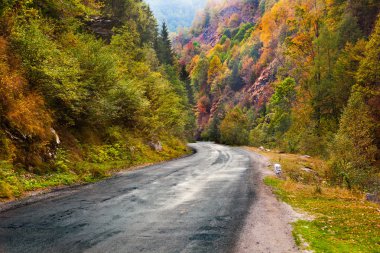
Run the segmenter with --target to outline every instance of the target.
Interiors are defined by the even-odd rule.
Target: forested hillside
[[[0,0],[0,198],[20,195],[24,191],[52,185],[68,184],[79,181],[91,181],[109,174],[107,170],[171,158],[186,152],[185,139],[192,136],[193,121],[188,101],[188,94],[174,64],[167,28],[157,29],[157,23],[149,7],[141,0],[115,0],[93,1],[63,0],[59,1],[41,0]]]
[[[209,4],[188,33],[181,33],[175,38],[174,45],[183,69],[183,76],[188,75],[188,81],[194,91],[198,128],[198,138],[229,144],[263,146],[267,148],[278,148],[282,151],[303,153],[322,157],[329,160],[330,168],[326,173],[333,183],[370,190],[380,189],[379,164],[380,124],[380,20],[379,16],[380,2],[375,0],[354,1],[348,0],[315,0],[311,1],[281,0],[235,0]]]
[[[0,197],[18,196],[24,191],[41,187],[93,180],[108,175],[111,169],[158,161],[183,154],[186,150],[184,142],[193,137],[193,129],[197,128],[196,138],[235,145],[249,145],[280,149],[285,152],[301,153],[321,157],[329,161],[329,170],[325,173],[332,183],[374,191],[379,188],[380,104],[380,41],[379,0],[354,1],[348,0],[278,0],[210,0],[203,12],[197,15],[192,27],[181,31],[171,43],[167,25],[159,26],[149,6],[141,0],[64,0],[60,1],[38,0],[0,0]]]

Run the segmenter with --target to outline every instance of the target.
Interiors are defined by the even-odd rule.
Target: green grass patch
[[[293,224],[293,234],[296,242],[300,248],[304,248],[318,252],[345,252],[349,253],[354,252],[380,252],[380,209],[379,205],[365,201],[364,196],[362,192],[336,187],[329,185],[329,169],[324,160],[313,157],[307,157],[294,154],[283,154],[273,151],[264,151],[254,148],[247,148],[268,157],[274,163],[281,163],[283,171],[283,180],[276,177],[266,177],[263,182],[272,188],[273,192],[283,201],[294,207],[295,209],[308,214],[314,218],[311,220],[299,220]],[[311,168],[312,172],[305,172],[304,168]]]
[[[329,187],[322,187],[322,192],[318,194],[315,190],[315,186],[307,185],[289,180],[284,181],[273,177],[267,177],[263,182],[273,188],[275,194],[281,199],[296,208],[308,213],[315,218],[311,221],[300,220],[294,223],[294,234],[297,244],[302,245],[303,239],[309,244],[309,248],[317,252],[380,252],[380,214],[378,205],[365,201],[358,195],[345,189]]]

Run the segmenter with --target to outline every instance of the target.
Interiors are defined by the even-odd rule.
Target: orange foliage
[[[35,92],[29,90],[28,84],[20,68],[20,64],[15,56],[9,55],[7,43],[4,38],[0,37],[0,117],[5,118],[10,126],[26,136],[34,136],[41,140],[49,140],[51,136],[50,130],[52,122],[51,114],[46,109],[43,98]]]
[[[277,40],[279,33],[279,29],[282,25],[286,23],[287,19],[293,15],[291,5],[291,0],[285,0],[277,3],[272,7],[272,9],[263,16],[260,26],[261,30],[260,38],[264,45],[264,47],[269,47],[273,40]]]
[[[14,126],[19,129],[22,133],[26,133],[30,135],[42,137],[44,140],[46,137],[46,135],[50,136],[49,132],[52,121],[50,114],[46,111],[43,99],[41,96],[35,93],[31,93],[23,96],[16,100],[11,103],[7,114],[7,118],[12,124]]]
[[[313,46],[313,38],[309,35],[311,34],[303,33],[298,33],[291,41],[290,51],[291,50],[293,50],[297,55],[301,55],[305,57],[309,57],[313,58],[314,57]]]
[[[265,66],[269,62],[273,60],[274,55],[274,51],[278,44],[278,39],[284,27],[286,27],[290,20],[292,20],[294,16],[294,7],[295,1],[289,0],[283,0],[278,2],[272,7],[270,11],[266,12],[263,17],[260,24],[260,39],[263,43],[263,51],[258,62],[259,62],[259,65]]]
[[[197,55],[193,57],[190,63],[187,67],[187,71],[189,72],[191,76],[193,75],[193,71],[197,64],[200,58],[200,57],[201,56]]]
[[[198,114],[203,114],[207,113],[208,109],[208,108],[210,105],[210,101],[208,97],[206,96],[204,96],[200,98],[197,104],[197,110]]]

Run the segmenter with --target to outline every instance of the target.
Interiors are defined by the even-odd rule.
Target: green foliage
[[[199,92],[202,86],[203,86],[207,85],[208,75],[209,62],[207,58],[202,54],[196,65],[191,73],[192,84],[195,90],[195,91]]]
[[[22,169],[18,169],[9,162],[0,161],[0,199],[4,199],[18,197],[22,196],[24,192],[39,189],[86,182],[95,182],[105,177],[109,177],[114,172],[127,169],[132,169],[136,166],[143,165],[175,158],[181,155],[188,153],[189,151],[180,139],[170,136],[162,136],[163,151],[157,152],[147,145],[146,140],[134,134],[126,133],[125,130],[113,129],[108,135],[112,134],[114,138],[121,138],[119,143],[115,141],[111,144],[97,145],[82,145],[81,149],[85,155],[85,159],[80,161],[76,160],[73,156],[75,156],[72,150],[68,150],[61,148],[57,151],[51,170],[43,174],[36,174],[28,172]]]
[[[201,137],[203,140],[212,141],[219,143],[221,142],[221,138],[220,125],[222,120],[220,116],[224,113],[220,112],[210,121],[209,125],[207,125],[207,129],[202,132],[202,136]]]
[[[1,0],[0,3],[0,16],[11,7],[14,2],[14,0]]]
[[[377,129],[380,129],[380,121],[379,117],[380,113],[380,108],[379,104],[380,98],[380,92],[379,77],[380,69],[379,65],[380,53],[380,15],[379,17],[369,41],[366,46],[365,56],[360,63],[359,69],[357,73],[357,80],[359,85],[365,88],[361,90],[365,93],[365,102],[369,105],[371,117],[375,124],[376,131],[374,138],[374,142],[377,147],[378,153],[377,151],[376,159],[379,160],[380,156],[380,131]]]
[[[259,125],[250,131],[249,136],[249,144],[255,147],[258,147],[263,145],[268,144],[267,141],[268,138],[267,137],[266,130],[263,125]]]
[[[372,0],[363,0],[361,1],[347,1],[347,7],[346,12],[348,13],[357,19],[358,24],[360,28],[363,32],[365,34],[368,36],[372,31],[375,23],[378,18],[378,14],[380,9],[380,4],[378,1]]]
[[[357,18],[352,16],[349,12],[343,16],[340,25],[338,29],[339,36],[338,37],[338,41],[340,48],[343,48],[346,44],[347,42],[354,43],[359,39],[362,37],[362,32],[359,27]]]
[[[0,198],[9,198],[13,196],[13,191],[12,193],[11,187],[8,183],[1,181],[0,182]]]
[[[63,149],[58,149],[55,155],[53,166],[52,166],[54,170],[61,173],[63,172],[67,172],[69,171],[69,167],[68,165],[70,161],[69,161],[67,152]]]
[[[158,36],[157,23],[150,9],[143,1],[127,0],[104,1],[80,0],[42,1],[20,1],[13,9],[13,1],[1,1],[0,18],[1,28],[0,48],[0,160],[6,160],[12,167],[7,171],[18,180],[3,179],[0,174],[1,191],[5,197],[14,196],[25,190],[91,180],[109,175],[109,169],[175,157],[185,152],[182,141],[193,136],[194,119],[185,83],[180,80],[179,72],[175,66],[168,31],[165,25]],[[168,140],[163,152],[152,151],[145,143]],[[125,141],[131,134],[142,149],[133,152],[126,146]],[[36,180],[21,180],[25,173]],[[13,170],[14,166],[21,169],[18,173]],[[18,182],[26,188],[15,186]],[[181,145],[174,148],[168,145]],[[112,21],[104,24],[105,19]]]
[[[329,134],[326,132],[333,132],[336,127],[337,122],[336,119],[340,112],[339,110],[336,110],[334,94],[332,90],[333,84],[334,83],[333,76],[334,62],[336,62],[337,52],[338,47],[337,44],[337,34],[331,31],[326,26],[320,30],[320,36],[314,40],[315,45],[318,51],[313,63],[312,71],[313,75],[310,81],[310,87],[309,89],[312,94],[310,103],[313,109],[311,117],[316,122],[316,126],[315,130],[317,135]]]
[[[220,127],[220,139],[222,143],[232,145],[244,145],[248,144],[248,119],[245,113],[239,107],[235,107],[235,108],[228,112],[225,117],[222,121]]]
[[[23,187],[19,177],[17,173],[13,168],[12,164],[8,162],[2,161],[0,161],[0,199],[3,198],[10,198],[16,196],[20,196],[23,190]]]
[[[95,122],[103,121],[104,122],[110,122],[114,124],[119,124],[130,127],[143,121],[145,116],[145,111],[148,110],[149,100],[143,96],[141,88],[142,84],[136,80],[132,80],[128,81],[120,81],[118,86],[110,89],[107,95],[103,97],[99,105],[101,110],[97,115]]]
[[[220,40],[220,44],[223,45],[226,41],[228,38],[226,35],[223,35]]]
[[[358,70],[360,62],[363,57],[366,45],[366,42],[363,40],[359,40],[356,44],[352,44],[348,43],[341,53],[336,63],[334,70],[334,84],[332,88],[332,92],[334,97],[334,101],[337,111],[342,112],[345,107],[346,106],[351,93],[352,87],[356,82],[356,74]]]
[[[283,136],[289,129],[292,123],[292,119],[291,114],[292,105],[296,99],[296,84],[294,78],[287,78],[276,85],[274,94],[272,95],[269,106],[268,105],[269,109],[264,116],[256,120],[256,127],[250,131],[250,141],[251,145],[256,146],[266,145],[272,147],[276,145],[281,145],[284,138]]]
[[[292,78],[286,78],[285,80],[280,83],[275,87],[275,91],[271,98],[270,105],[270,107],[275,109],[277,110],[290,111],[291,109],[292,103],[295,101],[296,97],[296,90],[295,92],[296,83],[294,79]]]
[[[378,22],[369,42],[367,43],[365,57],[361,59],[360,66],[357,72],[357,77],[358,85],[354,86],[347,106],[344,111],[340,120],[340,125],[339,130],[331,147],[332,153],[331,162],[336,182],[341,184],[348,182],[349,186],[354,185],[365,189],[374,190],[380,189],[380,179],[378,175],[379,169],[375,167],[376,161],[379,151],[379,132],[375,130],[379,127],[378,115],[379,109],[377,108],[379,96],[378,78],[379,68],[378,60],[380,55],[379,45],[380,33],[380,22]]]
[[[239,73],[239,63],[240,62],[236,61],[232,63],[232,70],[231,75],[229,79],[229,84],[232,90],[237,91],[238,91],[243,87],[244,83],[242,78]]]
[[[169,36],[168,28],[167,27],[165,21],[162,25],[162,27],[160,35],[157,39],[156,46],[156,50],[158,58],[162,64],[174,65],[173,64],[173,55],[171,43]]]
[[[117,143],[110,145],[96,146],[90,147],[89,152],[88,150],[88,155],[86,155],[88,161],[92,163],[101,163],[118,160],[123,160],[123,157],[126,157],[126,147],[119,143]]]
[[[232,40],[234,41],[241,42],[245,37],[246,39],[246,34],[250,32],[252,30],[250,30],[253,26],[254,25],[250,23],[246,23],[242,25],[241,26],[238,31],[236,35],[234,36]]]
[[[190,110],[186,110],[186,108],[191,108],[192,104],[190,103],[194,103],[193,98],[193,91],[190,85],[190,80],[188,80],[187,72],[185,74],[187,77],[182,76],[178,76],[178,73],[175,67],[169,65],[165,65],[165,69],[164,74],[166,78],[170,82],[174,92],[180,97],[179,103],[180,103],[179,107],[183,109],[182,118],[184,122],[184,134],[187,140],[193,140],[195,135],[194,133],[196,128],[195,121],[194,113]],[[184,76],[183,72],[179,74]],[[183,68],[182,71],[185,71]]]
[[[222,63],[218,55],[215,55],[211,58],[208,71],[208,83],[210,83],[214,82],[214,81],[220,73],[222,69]]]
[[[332,151],[332,156],[331,161],[336,180],[341,183],[343,183],[344,176],[348,178],[351,185],[359,185],[365,188],[370,187],[376,187],[373,181],[374,169],[373,164],[374,164],[377,148],[374,142],[375,123],[372,119],[369,108],[365,103],[363,95],[355,86],[348,104],[341,118],[339,130],[331,147]],[[377,178],[377,187],[379,187],[380,178]]]
[[[374,89],[378,88],[379,82],[379,78],[380,68],[379,64],[380,48],[380,16],[377,21],[376,25],[368,43],[366,47],[365,58],[361,61],[359,69],[357,75],[357,79],[359,84],[365,87],[369,87]]]
[[[80,102],[86,97],[86,90],[79,81],[80,69],[79,62],[74,58],[59,49],[57,44],[49,38],[51,32],[48,24],[35,19],[15,27],[11,38],[13,47],[22,59],[24,68],[26,69],[28,80],[33,87],[42,93],[51,107],[59,109],[58,113],[63,113],[58,119],[73,125],[74,118],[79,116],[80,112]]]

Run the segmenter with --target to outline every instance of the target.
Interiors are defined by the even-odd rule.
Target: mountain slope
[[[210,2],[188,33],[182,32],[174,39],[174,46],[181,64],[187,71],[191,85],[195,93],[197,121],[198,125],[198,138],[238,145],[247,144],[259,146],[277,147],[285,151],[306,153],[330,158],[333,165],[330,178],[339,184],[346,180],[361,187],[375,188],[379,181],[380,139],[378,123],[379,80],[370,74],[377,71],[375,58],[380,55],[376,47],[378,42],[377,31],[380,21],[377,21],[380,5],[379,1],[307,1],[283,0],[277,1],[237,0],[214,3]],[[362,109],[364,116],[360,119],[354,116],[354,107]],[[357,147],[359,153],[345,149],[348,145]],[[348,121],[356,122],[354,127],[349,126]],[[366,74],[362,71],[368,67]]]

